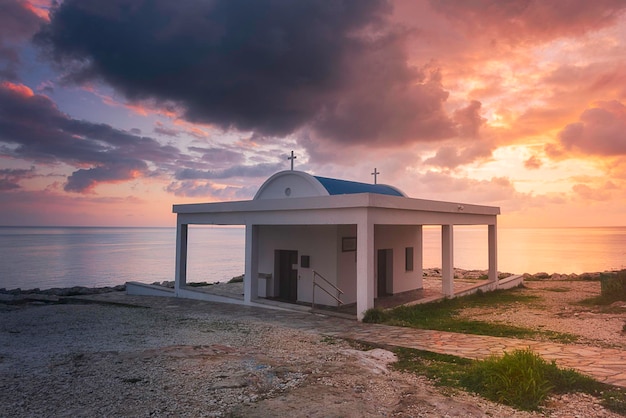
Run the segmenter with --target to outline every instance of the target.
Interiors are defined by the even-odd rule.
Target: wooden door
[[[377,257],[377,297],[384,296],[388,294],[388,285],[389,281],[393,280],[393,249],[382,249],[378,250]]]
[[[297,302],[298,284],[297,270],[292,267],[297,264],[298,256],[298,252],[293,250],[275,250],[275,277],[277,278],[279,286],[279,298],[288,301],[293,302]]]

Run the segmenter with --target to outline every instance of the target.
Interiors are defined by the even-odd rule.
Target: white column
[[[253,300],[258,298],[258,247],[258,226],[247,224],[246,229],[245,256],[244,294],[244,302],[249,303]]]
[[[357,266],[356,297],[357,319],[361,321],[366,310],[374,307],[374,291],[375,287],[374,260],[374,226],[370,221],[366,211],[363,216],[359,218],[357,226]]]
[[[178,297],[180,288],[186,285],[187,262],[188,242],[188,224],[183,224],[177,221],[176,248],[175,284],[175,293]]]
[[[489,266],[489,270],[488,277],[490,282],[494,283],[494,289],[497,288],[498,283],[497,262],[497,222],[492,225],[488,225],[488,238]]]
[[[415,240],[416,243],[414,257],[414,268],[416,276],[421,287],[423,288],[423,225],[416,225],[416,235]]]
[[[442,232],[442,291],[445,296],[453,297],[454,293],[454,268],[453,245],[453,225],[442,225],[441,234]]]

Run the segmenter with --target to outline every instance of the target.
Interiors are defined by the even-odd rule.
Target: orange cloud
[[[3,81],[0,85],[3,89],[9,90],[19,95],[24,98],[26,98],[34,96],[34,91],[28,87],[22,84],[18,84],[7,81]]]
[[[524,166],[529,169],[537,169],[541,168],[542,164],[542,162],[540,158],[535,155],[533,155],[524,162]]]
[[[36,15],[40,18],[46,21],[50,21],[49,12],[51,5],[51,1],[40,0],[38,1],[30,1],[24,2],[24,7],[31,12]]]
[[[572,187],[573,191],[580,197],[586,200],[604,201],[610,199],[611,194],[608,190],[597,188],[599,189],[589,187],[589,186],[582,184],[577,184]]]

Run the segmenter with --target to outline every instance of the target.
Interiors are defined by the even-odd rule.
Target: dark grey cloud
[[[234,128],[270,136],[283,136],[304,128],[312,129],[314,137],[335,142],[364,143],[387,146],[411,141],[440,139],[454,135],[453,123],[443,109],[448,94],[443,89],[436,70],[410,67],[407,63],[405,44],[411,33],[391,25],[388,19],[392,8],[386,0],[190,0],[179,2],[167,0],[66,0],[53,10],[51,21],[35,38],[72,83],[104,81],[133,101],[146,100],[182,109],[186,120],[214,124],[224,129]]]
[[[19,182],[25,179],[29,179],[35,177],[35,170],[33,166],[29,169],[0,169],[0,191],[14,190],[21,188]]]
[[[0,85],[0,155],[22,159],[36,163],[49,164],[63,163],[80,168],[68,178],[65,190],[76,192],[85,192],[91,190],[98,182],[115,182],[149,174],[148,164],[171,166],[187,159],[176,147],[162,144],[151,138],[132,134],[109,126],[71,118],[58,110],[55,104],[46,96],[35,94],[25,86],[5,82]]]
[[[242,152],[228,149],[213,147],[203,147],[191,146],[187,148],[189,151],[202,154],[201,160],[207,163],[218,165],[238,165],[243,164],[245,158]]]
[[[268,177],[273,174],[284,169],[286,165],[282,162],[273,164],[269,163],[262,163],[254,165],[240,165],[226,168],[219,170],[207,170],[185,169],[176,172],[175,179],[180,180],[217,179],[225,179],[233,177]]]
[[[235,187],[231,186],[225,187],[218,187],[210,182],[206,181],[190,180],[172,182],[166,187],[166,191],[176,196],[187,197],[203,197],[210,196],[224,200],[245,199],[250,199],[255,193],[258,186],[251,186]]]
[[[154,127],[154,132],[158,134],[167,136],[172,137],[178,137],[181,132],[181,131],[166,126],[160,122],[157,122],[155,128]]]
[[[0,79],[10,80],[14,81],[19,79],[18,72],[20,63],[20,59],[18,51],[18,45],[22,42],[30,38],[39,28],[44,21],[40,17],[35,14],[25,1],[17,0],[0,0]]]
[[[120,161],[87,169],[80,169],[71,174],[68,178],[64,190],[74,192],[82,192],[93,189],[99,183],[112,183],[126,181],[135,178],[141,173],[146,172],[148,168],[146,162],[139,160],[128,160],[126,161]]]

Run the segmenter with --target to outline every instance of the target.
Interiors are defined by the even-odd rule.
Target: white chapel
[[[295,304],[328,306],[355,305],[358,320],[381,297],[421,289],[423,285],[423,227],[430,225],[441,226],[442,278],[442,293],[446,296],[454,296],[454,225],[486,225],[488,245],[488,279],[492,289],[497,287],[497,217],[501,210],[497,207],[409,198],[397,188],[388,185],[363,183],[316,176],[292,169],[274,174],[263,183],[252,200],[174,205],[173,212],[177,214],[176,266],[174,296],[205,299],[206,295],[187,286],[186,275],[189,225],[245,225],[245,267],[243,300],[209,299],[257,306],[270,299]],[[136,289],[134,293],[157,294]]]

